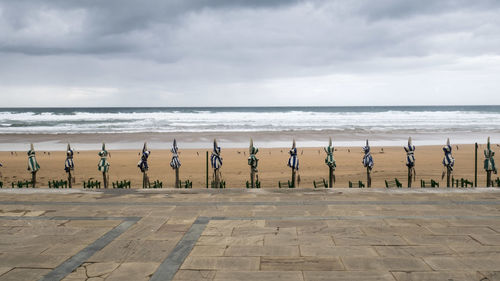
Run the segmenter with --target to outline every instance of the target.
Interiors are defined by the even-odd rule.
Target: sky
[[[157,106],[290,106],[427,105],[500,104],[500,0],[421,0],[417,1],[383,0],[374,1],[356,0],[305,1],[291,0],[147,0],[143,1],[121,0],[0,0],[0,107]]]

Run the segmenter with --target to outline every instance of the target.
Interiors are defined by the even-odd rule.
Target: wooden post
[[[105,172],[101,173],[103,174],[103,182],[104,188],[108,188],[108,184],[107,179],[108,179],[107,177],[107,173]]]
[[[219,188],[219,180],[220,182],[219,176],[219,172],[218,170],[220,169],[214,169],[214,182],[215,188]]]
[[[68,173],[68,184],[69,188],[72,188],[72,180],[71,169]]]
[[[208,170],[209,172],[208,163],[209,163],[208,156],[208,151],[206,151],[206,188],[209,188],[209,181]]]
[[[175,186],[176,188],[180,188],[179,175],[179,170],[177,167],[175,170]]]
[[[371,186],[371,170],[368,166],[367,168],[367,187],[370,188]]]
[[[487,171],[487,177],[486,182],[487,180],[486,186],[488,187],[492,186],[490,185],[491,181],[491,171]]]
[[[451,172],[451,168],[449,167],[447,167],[447,187],[450,187],[450,182]]]
[[[32,172],[32,187],[35,188],[36,186],[36,171],[34,172]]]
[[[475,146],[475,162],[474,179],[474,186],[477,187],[477,157],[478,145],[476,141]]]
[[[147,188],[148,186],[148,180],[147,173],[145,172],[143,172],[143,188]]]
[[[332,188],[333,186],[333,168],[331,167],[329,167],[329,185],[328,187]]]

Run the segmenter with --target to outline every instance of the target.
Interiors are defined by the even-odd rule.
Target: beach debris
[[[36,159],[34,146],[32,142],[30,145],[30,149],[27,153],[28,157],[28,170],[31,172],[32,176],[32,186],[33,188],[36,187],[36,174],[39,169],[40,169],[40,165],[38,163]]]
[[[211,166],[213,170],[213,188],[217,188],[221,187],[221,174],[220,169],[222,166],[221,148],[217,145],[217,143],[216,139],[214,139],[213,146],[213,150],[210,158],[211,160]]]
[[[258,168],[258,163],[259,159],[255,156],[258,152],[259,151],[257,147],[255,147],[253,143],[253,139],[250,139],[249,154],[248,160],[248,164],[250,167],[250,182],[247,186],[251,188],[260,187],[260,183],[259,180],[255,181],[255,177],[258,171],[257,166]]]
[[[332,144],[332,139],[330,136],[329,141],[328,147],[324,147],[324,151],[326,152],[325,164],[329,167],[329,186],[327,187],[333,187],[333,183],[335,182],[335,176],[334,172],[336,168],[336,162],[333,154],[334,152],[334,148]]]
[[[363,159],[362,162],[364,167],[366,167],[367,171],[367,186],[368,188],[371,187],[371,172],[373,168],[374,164],[373,158],[370,152],[370,148],[368,138],[366,141],[366,147],[365,145],[362,149],[364,153]]]
[[[75,180],[72,175],[72,171],[74,171],[74,165],[73,158],[74,152],[71,148],[70,144],[68,143],[67,147],[66,156],[65,165],[64,169],[68,175],[68,178],[69,188],[72,188],[72,184],[74,181]]]
[[[179,188],[180,183],[179,176],[179,169],[181,165],[181,163],[178,156],[178,148],[176,140],[174,138],[171,150],[172,154],[172,158],[170,164],[171,168],[175,170],[175,183],[174,183],[176,188]]]
[[[149,183],[149,179],[147,173],[147,172],[149,169],[148,162],[148,158],[151,152],[147,149],[147,144],[145,141],[143,147],[141,154],[141,157],[139,161],[137,166],[138,166],[140,170],[143,174],[143,178],[142,187],[145,188],[147,187]]]
[[[292,172],[292,177],[290,187],[293,188],[295,187],[296,177],[296,172],[298,171],[299,167],[299,160],[297,155],[297,151],[295,139],[293,139],[293,142],[292,147],[289,152],[290,156],[288,161],[287,166],[291,168]]]
[[[403,148],[406,152],[406,165],[408,168],[408,188],[412,187],[411,186],[412,178],[414,182],[415,179],[416,181],[415,161],[415,157],[414,153],[415,151],[415,147],[412,143],[412,141],[411,137],[409,137],[408,142],[408,146]]]
[[[487,174],[486,185],[488,187],[493,186],[493,182],[491,176],[492,171],[493,173],[497,174],[497,169],[495,164],[494,157],[495,152],[491,150],[490,139],[488,136],[487,147],[484,151],[485,158],[484,163],[484,168]]]
[[[102,172],[103,178],[103,182],[104,188],[108,188],[109,177],[108,174],[109,169],[110,165],[108,161],[107,162],[107,157],[111,155],[108,152],[105,147],[105,143],[103,141],[102,145],[102,149],[98,154],[99,157],[101,157],[98,163],[98,171]]]
[[[443,171],[442,176],[442,180],[444,177],[445,172],[446,172],[447,182],[447,187],[450,187],[451,174],[452,174],[455,162],[455,160],[452,155],[452,146],[450,145],[450,141],[448,137],[446,145],[443,148],[444,153],[444,157],[442,162],[444,167],[446,168],[446,171]]]

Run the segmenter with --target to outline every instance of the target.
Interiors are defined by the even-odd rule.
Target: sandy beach
[[[398,178],[406,187],[407,183],[407,169],[405,165],[405,153],[402,146],[396,147],[374,147],[372,153],[375,163],[372,175],[372,187],[385,187],[384,180]],[[262,148],[257,155],[259,159],[259,177],[263,188],[277,188],[279,182],[290,178],[290,169],[286,166],[289,148]],[[360,147],[336,147],[335,158],[337,163],[335,187],[347,187],[349,181],[366,181],[366,172],[361,163],[363,154]],[[113,150],[113,146],[107,145],[110,152],[110,181],[123,180],[131,180],[133,188],[141,188],[142,176],[137,166],[140,150]],[[416,154],[416,180],[412,186],[420,188],[420,179],[428,180],[433,179],[439,181],[441,187],[446,185],[446,179],[442,180],[441,175],[444,169],[441,163],[443,157],[442,146],[417,146]],[[228,188],[244,188],[249,176],[249,168],[247,164],[248,148],[234,148],[226,149],[222,148],[223,165],[222,174]],[[304,148],[298,146],[300,165],[300,188],[313,188],[313,181],[328,177],[328,169],[324,162],[325,154],[322,147]],[[206,149],[180,149],[180,158],[182,165],[180,172],[181,180],[191,180],[194,188],[205,188],[206,166]],[[49,180],[66,179],[64,168],[65,151],[45,151],[37,150],[37,159],[42,168],[36,176],[41,187],[47,187]],[[0,168],[4,185],[10,186],[10,182],[18,180],[29,180],[31,175],[27,170],[27,160],[26,151],[1,151],[0,160],[4,167]],[[156,180],[162,181],[165,187],[173,187],[174,173],[170,166],[171,154],[170,150],[156,150],[151,148],[149,177],[151,181]],[[103,176],[97,171],[98,151],[77,151],[74,158],[76,181],[75,187],[81,188],[83,181],[91,178],[100,180]],[[465,178],[474,181],[474,144],[453,146],[453,155],[456,160],[454,174],[455,178]],[[484,145],[480,145],[478,152],[478,186],[485,186],[485,173],[482,167]],[[497,150],[495,144],[492,149]],[[209,169],[210,179],[212,175]]]

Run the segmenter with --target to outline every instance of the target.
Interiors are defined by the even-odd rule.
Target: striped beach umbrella
[[[105,148],[105,143],[102,144],[102,150],[97,154],[101,157],[98,163],[98,171],[102,172],[103,174],[104,189],[108,187],[108,183],[107,172],[109,171],[109,167],[110,165],[108,161],[107,162],[107,158],[109,154],[107,150]]]
[[[148,171],[149,168],[148,163],[148,158],[150,154],[150,151],[148,151],[146,142],[145,142],[142,150],[141,157],[138,163],[138,166],[141,171],[142,172],[144,173]]]
[[[414,181],[416,177],[415,164],[415,157],[414,153],[415,151],[415,147],[416,146],[412,145],[412,141],[411,137],[409,137],[408,142],[408,146],[403,148],[406,152],[406,165],[408,168],[408,187],[411,187],[412,177]]]
[[[67,146],[65,165],[65,170],[68,175],[68,183],[70,188],[72,188],[72,184],[73,180],[74,180],[72,176],[72,172],[74,169],[74,165],[73,158],[74,152],[71,148],[69,142]]]
[[[141,157],[138,163],[138,166],[140,170],[143,174],[143,188],[147,188],[149,181],[147,174],[148,168],[149,170],[148,162],[148,158],[150,154],[150,151],[148,151],[146,142],[145,142],[141,153]]]
[[[487,149],[484,150],[485,159],[484,162],[484,168],[487,174],[487,187],[488,187],[492,186],[492,182],[491,175],[492,172],[497,173],[497,169],[495,165],[494,156],[495,152],[491,150],[490,139],[488,136]]]
[[[455,162],[455,160],[452,155],[452,146],[450,145],[450,141],[448,137],[446,145],[443,147],[444,157],[442,163],[445,168],[446,168],[447,182],[447,187],[450,187],[450,184],[451,174],[453,170]],[[444,176],[444,171],[442,177],[443,178]]]
[[[373,169],[374,163],[373,158],[370,152],[370,148],[368,140],[366,140],[366,146],[365,146],[362,148],[364,153],[363,159],[362,161],[363,165],[367,170],[367,187],[371,187],[371,170]]]
[[[216,188],[220,187],[220,172],[219,170],[222,166],[221,148],[217,145],[217,142],[214,138],[213,149],[211,156],[211,164],[212,168],[214,171],[214,184]]]
[[[181,163],[178,156],[178,149],[176,139],[174,139],[171,151],[172,153],[172,159],[170,163],[170,165],[175,171],[176,176],[175,181],[175,187],[179,187],[179,169],[181,165]]]
[[[28,170],[31,172],[32,176],[32,186],[35,187],[36,185],[36,174],[39,169],[40,169],[40,165],[38,163],[36,159],[34,147],[33,143],[30,144],[30,149],[27,153],[28,157]]]
[[[253,139],[251,139],[250,142],[249,151],[248,164],[250,167],[250,177],[251,181],[250,184],[251,188],[254,188],[255,179],[255,175],[258,171],[257,169],[259,160],[256,156],[259,150],[255,147],[253,143]]]
[[[326,153],[325,163],[329,168],[329,187],[333,187],[333,182],[335,182],[335,177],[334,172],[336,168],[336,162],[333,154],[334,152],[334,148],[332,144],[332,140],[330,136],[328,147],[324,147],[324,149]]]
[[[292,170],[292,180],[291,187],[295,187],[295,183],[296,173],[299,169],[299,160],[298,158],[296,145],[295,138],[293,141],[292,147],[289,152],[290,156],[288,160],[287,166],[291,168]]]

